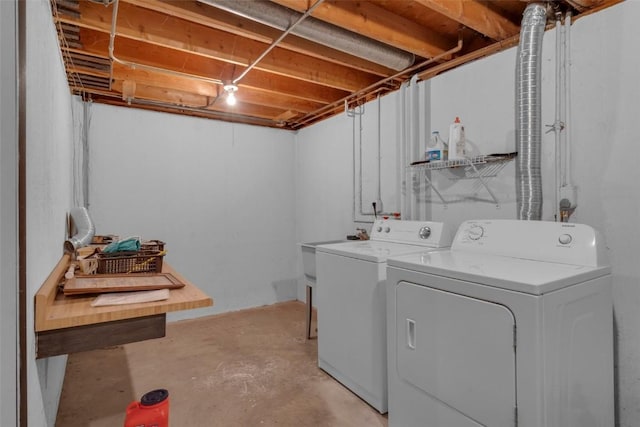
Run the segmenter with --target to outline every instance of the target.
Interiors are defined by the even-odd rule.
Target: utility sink
[[[301,245],[302,250],[303,266],[305,277],[311,282],[315,285],[316,277],[316,262],[315,258],[316,246],[327,244],[340,243],[347,241],[345,240],[333,240],[331,241],[326,241],[303,243]]]
[[[317,246],[326,244],[341,243],[347,240],[332,240],[330,241],[323,241],[317,242],[301,243],[301,246],[303,258],[303,267],[306,280],[306,323],[305,330],[307,339],[311,339],[312,305],[313,307],[312,296],[312,289],[315,285],[316,281],[316,262],[315,255]]]

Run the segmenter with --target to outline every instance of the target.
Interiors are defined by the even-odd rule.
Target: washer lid
[[[322,245],[316,247],[316,253],[326,253],[348,257],[377,263],[386,262],[389,257],[418,252],[425,252],[425,246],[420,246],[386,242],[367,240],[360,240],[358,241],[350,241],[336,244]]]
[[[443,250],[445,251],[416,253],[387,259],[388,266],[477,283],[497,288],[511,290],[536,295],[540,295],[589,280],[610,274],[611,270],[609,266],[595,267],[556,263],[461,251]]]

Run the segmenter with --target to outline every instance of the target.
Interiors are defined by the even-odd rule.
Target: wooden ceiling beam
[[[421,80],[427,80],[448,70],[464,64],[492,54],[512,47],[518,44],[519,40],[519,34],[518,34],[496,43],[489,46],[484,47],[463,55],[441,64],[439,64],[425,70],[418,74],[418,78]]]
[[[222,101],[224,92],[219,85],[184,77],[171,76],[163,73],[146,70],[134,69],[118,64],[114,64],[113,78],[122,81],[134,81],[150,87],[155,87],[206,96],[212,99],[219,97]],[[264,91],[242,85],[240,85],[236,97],[244,103],[263,105],[281,109],[290,109],[306,113],[316,110],[326,104],[303,100],[275,92]]]
[[[127,3],[172,16],[187,21],[195,23],[260,42],[270,44],[281,35],[282,31],[236,15],[194,0],[177,1],[173,0],[120,0]],[[395,73],[395,71],[383,66],[349,54],[312,42],[300,37],[289,35],[279,43],[278,47],[353,68],[365,72],[374,74],[381,77],[387,77]]]
[[[210,97],[174,90],[138,84],[135,89],[135,98],[155,102],[161,102],[165,103],[169,100],[171,104],[193,108],[230,113],[235,113],[240,112],[243,114],[268,119],[272,119],[282,114],[285,110],[277,108],[263,106],[244,103],[240,98],[235,106],[230,106],[223,102],[218,102],[212,103]],[[112,84],[115,91],[123,93],[123,81],[117,80]]]
[[[448,38],[437,32],[398,15],[391,14],[388,10],[369,2],[361,1],[344,1],[327,0],[312,12],[313,17],[330,23],[378,41],[415,54],[421,57],[430,58],[439,55],[455,45],[455,39]],[[310,4],[309,0],[272,0],[273,2],[300,12],[306,11]]]
[[[210,100],[206,96],[164,88],[160,88],[141,84],[136,86],[135,98],[158,102],[169,102],[175,105],[185,106],[193,108],[206,108]],[[126,89],[124,81],[120,80],[114,80],[112,84],[112,89],[117,92],[123,94]]]
[[[298,113],[309,113],[323,107],[325,104],[316,103],[276,94],[261,90],[248,88],[241,84],[238,91],[236,93],[236,97],[239,102],[246,102],[252,104],[262,105],[276,108],[284,110],[296,111]]]
[[[267,48],[265,44],[237,37],[224,32],[163,15],[159,13],[123,3],[120,7],[115,46],[115,56],[119,51],[119,42],[122,37],[171,48],[186,53],[196,54],[206,57],[236,64],[240,68],[235,75],[239,75],[243,68],[260,55]],[[275,48],[255,68],[304,81],[316,83],[348,91],[354,91],[371,84],[377,80],[376,76],[336,64],[331,64],[315,58],[282,49]],[[105,32],[110,32],[111,9],[91,2],[80,2],[81,19],[59,16],[60,22],[72,23],[79,26]]]
[[[113,98],[110,94],[93,90],[89,92],[88,91],[78,90],[77,92],[91,95],[91,99],[95,102],[115,106],[126,108],[133,108],[165,113],[208,119],[223,120],[221,121],[240,123],[273,128],[281,128],[289,129],[285,123],[271,119],[265,119],[234,113],[221,112],[210,110],[192,109],[178,106],[141,103],[135,101],[130,105],[118,98]]]
[[[490,3],[473,0],[413,0],[416,2],[446,17],[459,22],[463,25],[476,31],[494,40],[501,40],[519,33],[519,26],[492,9]]]
[[[229,79],[233,73],[233,65],[197,55],[177,54],[172,49],[128,39],[118,40],[118,57],[124,60],[148,65],[188,74],[197,77],[212,77],[224,80]],[[240,82],[244,86],[270,92],[275,94],[279,93],[294,98],[322,104],[328,104],[347,95],[348,92],[312,83],[297,80],[254,69]],[[108,54],[109,35],[105,33],[83,28],[81,34],[86,54],[100,57]]]
[[[224,90],[219,85],[201,80],[185,77],[181,77],[139,68],[133,69],[127,66],[116,63],[113,66],[113,79],[127,81],[127,80],[136,81],[144,85],[159,87],[211,97],[215,97]]]
[[[67,73],[87,75],[104,78],[109,78],[111,73],[100,70],[74,65],[76,64],[68,64],[66,67]]]

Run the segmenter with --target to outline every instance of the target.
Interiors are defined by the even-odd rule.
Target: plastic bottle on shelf
[[[456,117],[454,123],[450,124],[449,139],[449,159],[452,160],[462,159],[466,158],[466,147],[464,126],[461,122],[459,117]]]
[[[438,131],[433,131],[431,136],[430,143],[425,154],[425,160],[432,162],[442,161],[447,160],[448,156],[448,149],[447,145],[441,138]]]

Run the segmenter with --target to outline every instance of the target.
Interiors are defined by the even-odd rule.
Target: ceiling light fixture
[[[224,85],[224,89],[227,94],[226,101],[229,106],[233,106],[236,104],[237,100],[236,101],[235,93],[238,89],[238,88],[235,84],[231,83],[232,84],[228,84]]]

